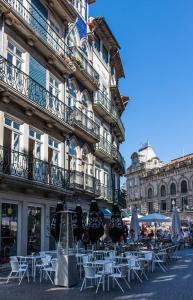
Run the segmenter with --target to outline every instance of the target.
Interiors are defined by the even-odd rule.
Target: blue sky
[[[126,160],[127,166],[130,162],[130,157],[133,152],[139,149],[140,145],[148,140],[153,147],[157,155],[165,162],[182,155],[193,152],[193,0],[123,0],[119,1],[111,0],[96,0],[96,4],[90,5],[90,15],[95,16],[104,16],[111,28],[121,46],[121,54],[126,74],[126,78],[120,81],[120,87],[122,94],[131,96],[134,99],[128,104],[127,108],[122,117],[126,130],[126,141],[121,147],[121,151]]]

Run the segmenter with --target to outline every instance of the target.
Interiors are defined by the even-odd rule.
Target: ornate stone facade
[[[158,211],[166,213],[170,213],[173,207],[176,206],[184,217],[191,216],[191,211],[193,211],[193,154],[183,156],[170,161],[169,163],[164,164],[156,155],[151,146],[147,144],[136,152],[132,154],[131,158],[132,162],[127,171],[127,207],[131,207],[136,206],[141,213],[149,213],[154,211]]]

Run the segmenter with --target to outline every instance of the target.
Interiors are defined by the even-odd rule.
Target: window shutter
[[[45,40],[47,40],[47,32],[48,26],[47,22],[48,18],[48,12],[47,10],[42,4],[39,0],[31,0],[31,5],[29,9],[31,14],[31,19],[30,23],[31,25],[38,34]]]

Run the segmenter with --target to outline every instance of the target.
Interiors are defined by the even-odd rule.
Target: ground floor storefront
[[[11,191],[11,188],[0,193],[0,266],[9,262],[9,257],[19,255],[28,255],[42,251],[49,250],[56,250],[56,245],[55,240],[50,232],[51,225],[55,212],[56,206],[59,200],[53,193],[48,193],[46,197],[32,190],[27,193]],[[65,206],[69,209],[75,209],[77,203],[80,204],[84,212],[88,214],[90,204],[90,200],[86,199],[83,197],[78,196],[73,199],[70,196],[65,199]],[[109,210],[104,209],[100,210],[105,214]],[[104,207],[105,203],[99,203],[99,207]]]

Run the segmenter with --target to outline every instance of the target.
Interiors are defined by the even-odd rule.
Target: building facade
[[[157,211],[162,213],[171,214],[172,208],[177,207],[183,219],[193,218],[193,155],[191,154],[172,160],[168,163],[161,162],[150,145],[148,144],[141,148],[138,152],[133,153],[131,157],[131,164],[127,170],[127,207],[137,207],[140,212],[145,214]]]
[[[113,202],[119,200],[120,188],[120,176],[125,173],[125,163],[118,146],[124,141],[125,131],[121,119],[121,115],[128,101],[128,97],[121,96],[119,89],[119,79],[125,76],[119,52],[120,47],[104,18],[89,18],[89,5],[95,2],[91,0],[56,1],[38,0],[0,0],[0,257],[2,262],[5,257],[12,255],[27,254],[46,249],[53,249],[55,245],[50,233],[50,223],[58,201],[63,201],[68,208],[75,208],[76,204],[80,203],[85,211],[88,211],[91,199],[96,198],[101,208],[109,208]]]

